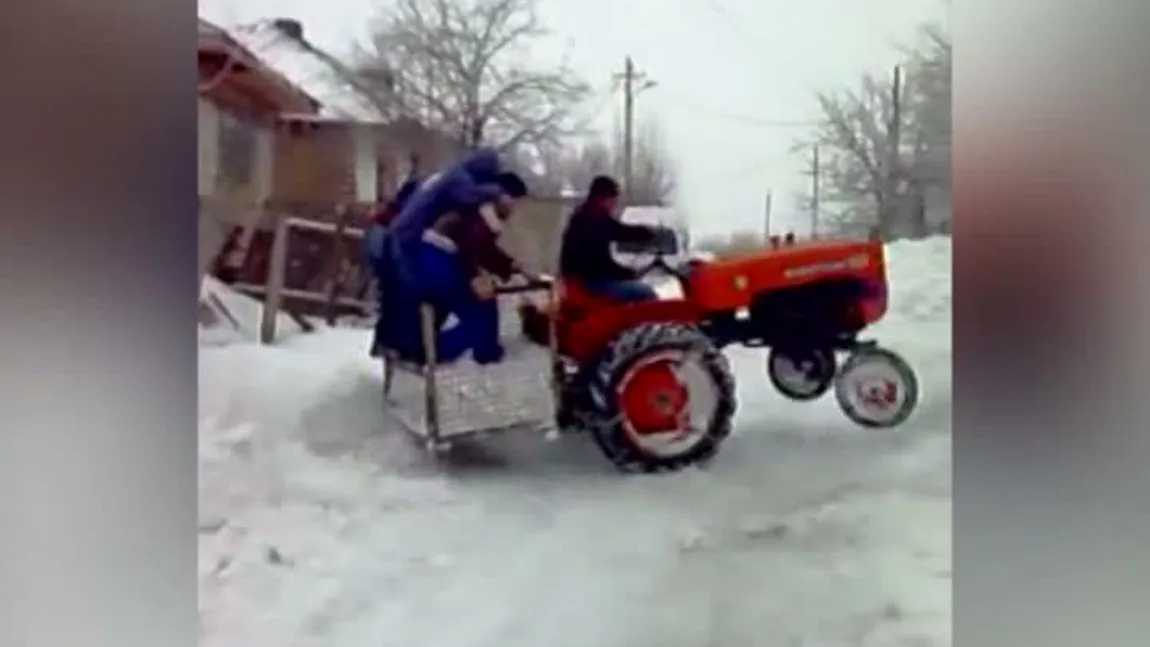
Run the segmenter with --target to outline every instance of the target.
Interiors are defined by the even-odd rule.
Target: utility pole
[[[634,90],[635,70],[632,57],[626,56],[623,76],[624,80],[624,126],[623,157],[624,206],[628,205],[632,194],[633,168]]]
[[[821,167],[819,146],[815,145],[813,149],[811,168],[811,176],[812,180],[811,193],[811,236],[815,238],[818,234],[820,212],[820,193],[821,189],[820,184]]]
[[[637,71],[632,58],[628,55],[625,60],[623,73],[615,76],[623,81],[624,101],[623,152],[622,169],[624,193],[624,206],[631,204],[633,181],[634,137],[634,100],[638,93],[655,86],[655,82],[648,79],[644,73]]]
[[[772,198],[772,191],[768,190],[765,197],[764,210],[764,229],[763,233],[764,241],[770,238],[771,232]]]
[[[899,198],[897,199],[901,149],[902,68],[897,64],[893,70],[893,74],[891,90],[891,120],[888,125],[889,147],[886,168],[883,205],[879,213],[880,220],[879,224],[880,232],[886,234],[897,219]]]

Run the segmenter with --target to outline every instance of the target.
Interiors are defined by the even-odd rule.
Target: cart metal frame
[[[561,392],[564,368],[557,346],[558,283],[547,276],[520,286],[497,288],[496,298],[501,300],[501,338],[523,349],[522,356],[489,366],[440,364],[436,355],[435,313],[432,305],[425,303],[420,305],[421,341],[427,361],[421,365],[401,360],[389,349],[383,352],[383,394],[385,406],[417,440],[422,441],[431,453],[440,454],[449,451],[456,440],[517,429],[548,431],[556,427],[556,407]],[[546,295],[545,308],[549,315],[549,345],[544,349],[524,339],[517,305],[531,294]],[[496,391],[480,397],[497,401],[484,406],[450,401],[464,396],[450,392],[466,389],[469,385],[480,390],[487,388]],[[397,378],[405,375],[415,378],[417,386],[412,392],[395,397]],[[422,404],[415,416],[407,415],[403,408],[412,404],[414,399]],[[513,405],[536,404],[527,413]],[[522,391],[505,390],[519,384]],[[516,306],[507,311],[508,303]],[[497,402],[502,399],[516,402]]]

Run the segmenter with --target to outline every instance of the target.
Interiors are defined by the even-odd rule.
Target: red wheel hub
[[[644,362],[629,370],[621,381],[618,392],[620,411],[626,422],[637,435],[677,432],[682,427],[689,398],[689,391],[677,374],[677,360],[661,356]]]
[[[862,403],[870,408],[883,410],[893,406],[898,400],[898,387],[893,380],[886,379],[861,383],[857,389],[859,398]]]

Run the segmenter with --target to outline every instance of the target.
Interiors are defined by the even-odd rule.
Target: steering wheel
[[[669,263],[666,258],[677,256],[684,252],[680,248],[678,237],[675,231],[668,227],[659,226],[655,228],[656,238],[652,243],[641,248],[630,252],[637,260],[636,274],[640,277],[645,277],[657,271],[670,275],[681,280],[685,278],[684,268]],[[647,256],[650,260],[646,261]]]
[[[634,255],[640,257],[649,256],[650,260],[646,262],[639,262],[635,272],[638,277],[642,278],[659,271],[669,274],[675,275],[679,272],[666,261],[667,254],[662,253],[659,251],[650,251]]]

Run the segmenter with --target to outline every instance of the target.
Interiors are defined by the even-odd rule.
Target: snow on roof
[[[271,19],[233,28],[229,31],[235,39],[267,65],[320,103],[322,116],[337,119],[346,119],[381,124],[386,118],[377,107],[347,80],[348,72],[337,68],[338,63],[326,59],[333,58],[304,41],[298,40],[285,33]]]
[[[198,24],[198,36],[204,36],[223,37],[225,34],[224,30],[209,22],[199,17]]]
[[[202,18],[198,18],[198,43],[201,48],[206,45],[221,45],[227,48],[241,50],[245,58],[251,58],[252,54],[249,52],[224,29],[213,23]]]

